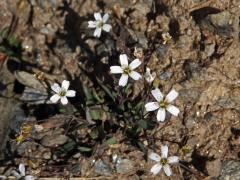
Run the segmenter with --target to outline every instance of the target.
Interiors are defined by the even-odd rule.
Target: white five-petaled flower
[[[166,114],[166,110],[172,114],[172,115],[177,116],[178,116],[179,112],[180,112],[178,108],[175,106],[170,104],[173,100],[177,98],[178,94],[178,92],[173,89],[169,92],[165,98],[164,98],[162,92],[157,88],[151,91],[151,92],[154,97],[157,101],[158,102],[150,102],[145,105],[146,111],[153,111],[158,109],[157,116],[157,120],[162,122],[165,120]]]
[[[162,167],[164,171],[167,176],[171,176],[172,174],[172,172],[169,164],[175,164],[179,162],[179,160],[178,156],[174,156],[168,157],[168,146],[162,146],[161,149],[161,156],[155,153],[150,153],[149,156],[150,159],[155,161],[158,163],[151,168],[151,172],[155,175],[159,173],[161,171]]]
[[[91,28],[96,28],[94,32],[94,36],[96,37],[100,37],[101,35],[102,30],[107,31],[105,32],[109,32],[111,30],[112,26],[110,24],[106,24],[106,23],[109,18],[109,14],[105,13],[107,14],[104,14],[103,18],[100,13],[94,13],[95,21],[88,21],[88,27]]]
[[[156,76],[156,73],[154,72],[151,74],[150,70],[151,72],[150,68],[146,67],[146,71],[144,76],[146,80],[148,83],[152,83],[154,80]]]
[[[62,85],[60,88],[59,84],[55,83],[51,86],[51,89],[57,94],[55,94],[49,99],[54,103],[55,103],[60,99],[62,104],[65,105],[69,102],[68,101],[67,97],[74,97],[76,95],[76,91],[72,90],[68,90],[69,86],[70,86],[70,82],[66,80],[65,79],[62,83]]]
[[[139,80],[141,77],[141,75],[137,72],[133,70],[140,66],[141,62],[139,59],[137,59],[133,60],[129,65],[128,62],[128,58],[126,54],[121,54],[119,60],[120,58],[120,62],[121,66],[111,66],[110,69],[110,73],[115,74],[122,74],[119,81],[119,86],[125,86],[127,84],[128,80],[128,76],[135,80]]]
[[[34,176],[30,175],[26,175],[25,170],[25,165],[23,164],[19,164],[19,170],[18,171],[20,172],[15,171],[15,170],[12,172],[13,174],[16,178],[18,180],[22,179],[27,180],[35,180]]]

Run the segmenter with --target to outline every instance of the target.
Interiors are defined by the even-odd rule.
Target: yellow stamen
[[[103,27],[104,24],[103,21],[99,21],[97,24],[98,29],[99,28]]]
[[[127,68],[125,68],[123,72],[126,74],[128,74],[132,71],[131,70],[128,66]]]
[[[163,100],[164,101],[160,101],[159,104],[159,106],[162,108],[166,108],[168,106],[168,102]]]
[[[167,164],[168,160],[167,162],[167,158],[161,158],[160,162],[163,166]]]
[[[32,126],[30,125],[24,124],[21,129],[24,134],[25,132],[25,134],[30,132],[32,128]]]
[[[24,137],[21,133],[17,138],[16,136],[16,141],[19,143],[23,142],[25,138]]]
[[[66,91],[65,90],[61,90],[59,93],[59,96],[63,96],[62,97],[66,95]]]

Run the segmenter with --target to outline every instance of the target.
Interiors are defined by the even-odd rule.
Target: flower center
[[[123,72],[125,73],[123,74],[128,74],[132,71],[131,70],[129,67],[125,67],[127,68],[124,68]]]
[[[98,29],[99,28],[103,27],[104,24],[103,21],[98,21],[97,24]]]
[[[167,107],[169,103],[167,101],[163,100],[159,102],[159,106],[162,108],[166,108]]]
[[[59,96],[64,97],[66,94],[66,90],[64,90],[62,89],[58,94]]]
[[[167,158],[161,158],[160,162],[163,166],[167,164],[168,160],[167,162]]]

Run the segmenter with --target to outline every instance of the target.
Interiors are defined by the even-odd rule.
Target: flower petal
[[[102,28],[104,31],[109,32],[111,30],[112,26],[108,24],[104,24]]]
[[[150,102],[146,104],[145,107],[146,111],[153,111],[159,108],[159,106],[158,102]]]
[[[60,84],[54,83],[51,87],[51,88],[54,92],[59,93],[59,92],[61,89],[59,85]]]
[[[66,96],[69,97],[75,97],[76,95],[76,91],[72,90],[68,90],[66,93]]]
[[[157,113],[157,120],[161,122],[163,122],[164,121],[166,116],[166,112],[165,109],[161,108],[160,107]]]
[[[105,13],[102,19],[105,24],[109,18],[109,14],[107,13]]]
[[[155,79],[156,75],[156,73],[154,72],[151,74],[150,70],[151,72],[150,68],[146,67],[146,71],[144,75],[144,76],[147,82],[150,83]]]
[[[161,158],[158,154],[151,152],[153,153],[150,153],[148,157],[152,160],[159,162]]]
[[[155,89],[151,91],[151,92],[155,99],[159,102],[163,100],[163,95],[159,89],[160,88],[155,88]]]
[[[123,87],[127,84],[128,80],[128,75],[124,74],[122,74],[119,81],[119,86],[123,86]]]
[[[22,176],[15,170],[14,170],[10,173],[15,177],[16,177],[17,180],[20,179],[21,179]]]
[[[100,21],[102,20],[102,17],[100,13],[94,13],[95,20]]]
[[[162,146],[161,149],[161,157],[163,158],[167,158],[168,154],[168,146]]]
[[[121,66],[128,66],[128,59],[126,54],[121,54],[119,58],[120,58],[120,62]]]
[[[110,69],[110,73],[115,74],[123,73],[123,69],[119,66],[111,66]]]
[[[151,71],[150,68],[146,67],[146,72],[147,74],[151,74],[150,71]]]
[[[96,21],[88,21],[88,27],[91,28],[96,28],[97,24],[96,26]]]
[[[158,163],[159,164],[156,164],[152,167],[150,171],[155,175],[159,173],[162,167],[162,165]]]
[[[150,70],[147,66],[146,71],[144,75],[145,79],[149,82],[151,78],[151,75]]]
[[[28,175],[26,177],[25,175],[25,180],[34,180],[35,179],[34,176]]]
[[[132,61],[129,66],[131,70],[133,70],[139,66],[140,66],[141,62],[139,59],[136,59]]]
[[[176,90],[172,89],[168,94],[166,97],[167,102],[171,102],[177,98],[179,94]]]
[[[163,166],[163,169],[165,173],[167,176],[171,176],[172,174],[172,172],[170,166],[167,164]]]
[[[19,171],[21,176],[25,176],[25,165],[21,163],[20,165],[19,163]]]
[[[180,111],[176,106],[172,105],[168,105],[166,109],[168,110],[166,111],[169,111],[172,115],[177,116],[178,116],[178,115]]]
[[[70,82],[66,80],[65,79],[62,83],[62,89],[63,87],[65,91],[66,90],[67,91],[70,85]]]
[[[101,28],[96,28],[94,32],[94,36],[99,38],[101,35],[101,30],[102,32]]]
[[[61,102],[64,106],[65,105],[69,102],[68,101],[67,97],[61,97]]]
[[[177,156],[172,156],[168,158],[168,163],[170,164],[174,164],[179,162],[179,157]]]
[[[51,96],[50,101],[54,103],[55,103],[61,98],[58,94],[54,94],[56,95]]]
[[[133,79],[137,81],[137,80],[141,79],[141,75],[137,72],[135,71],[131,71],[129,74],[129,76]]]

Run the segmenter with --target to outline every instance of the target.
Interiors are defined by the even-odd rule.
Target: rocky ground
[[[39,177],[79,177],[97,179],[219,179],[240,179],[240,56],[239,29],[240,1],[236,0],[92,0],[1,0],[0,5],[0,138],[1,145],[0,166],[0,175],[7,177],[23,162],[27,168],[27,173]],[[141,79],[122,91],[115,85],[116,77],[109,74],[109,66],[118,64],[119,53],[125,53],[132,57],[139,57],[143,62],[142,73],[146,66],[157,74],[154,84],[166,93],[173,88],[180,92],[175,104],[180,110],[179,117],[169,116],[164,123],[156,122],[154,113],[148,116],[148,121],[142,120],[136,121],[139,112],[145,103],[147,86]],[[170,155],[178,155],[181,161],[178,166],[173,166],[173,175],[169,178],[162,172],[155,177],[149,172],[153,164],[147,157],[149,151],[160,152],[161,145],[168,145]],[[71,82],[71,88],[77,91],[77,98],[72,98],[67,106],[50,103],[49,98],[52,94],[50,87],[54,82],[61,83],[65,78]],[[93,31],[88,28],[88,21],[93,19],[93,12],[106,12],[110,14],[109,22],[113,27],[111,33],[103,33],[100,38],[93,37]],[[117,92],[120,101],[114,99]],[[121,100],[125,96],[126,100]]]

